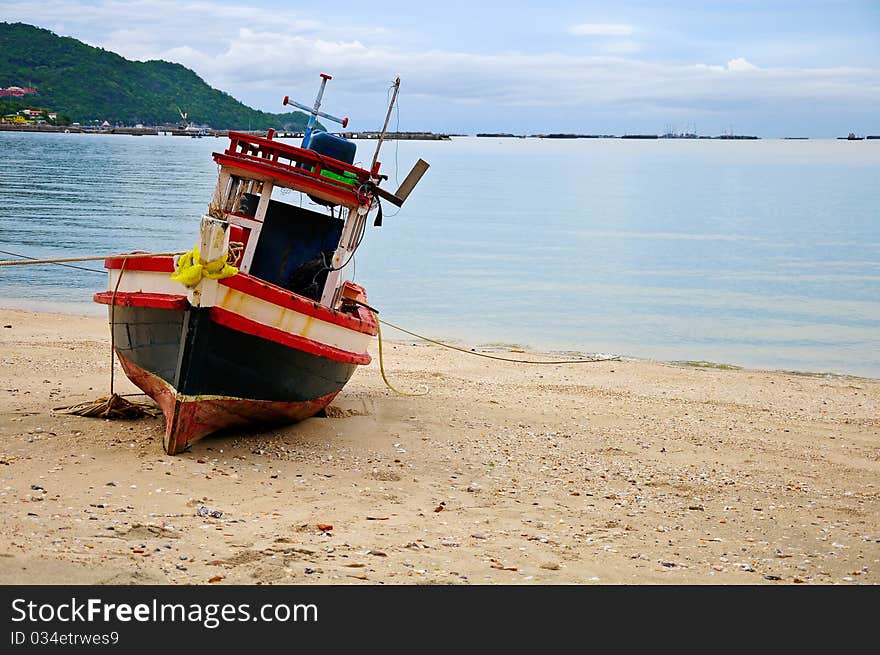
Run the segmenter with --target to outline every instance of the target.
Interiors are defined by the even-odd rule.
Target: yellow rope
[[[607,358],[589,358],[566,360],[531,360],[511,358],[497,356],[466,349],[423,336],[405,329],[385,320],[377,319],[381,323],[422,340],[467,354],[495,360],[517,363],[530,364],[549,364],[553,365],[570,364],[592,363],[612,361],[620,361],[620,357],[616,356]],[[381,351],[381,340],[380,342],[380,353]]]
[[[609,361],[621,361],[619,356],[607,358],[590,358],[571,360],[529,360],[510,358],[497,356],[466,349],[423,336],[386,321],[378,318],[376,310],[363,303],[357,303],[372,311],[377,323],[377,330],[380,372],[383,380],[387,387],[397,394],[404,396],[425,396],[429,391],[428,387],[421,393],[408,392],[400,391],[391,384],[386,375],[384,367],[383,342],[381,331],[381,323],[425,341],[468,354],[506,362],[530,364],[551,364],[555,365],[604,362]]]
[[[386,375],[384,367],[383,354],[383,343],[380,324],[382,322],[374,312],[374,315],[377,321],[377,331],[380,369],[381,376],[387,387],[399,395],[411,397],[415,397],[427,395],[430,390],[426,387],[423,392],[408,392],[400,391],[391,384]]]

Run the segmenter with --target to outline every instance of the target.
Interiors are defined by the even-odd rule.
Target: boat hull
[[[164,448],[169,455],[182,452],[204,436],[225,428],[256,423],[291,423],[315,415],[332,401],[356,370],[358,365],[311,353],[219,324],[207,308],[168,309],[152,307],[116,306],[113,310],[113,333],[116,354],[130,380],[156,401],[163,411],[166,421]]]
[[[374,315],[360,305],[346,312],[334,310],[243,273],[202,288],[202,298],[209,291],[216,301],[208,306],[198,306],[167,281],[171,258],[156,257],[130,261],[123,272],[122,263],[109,259],[105,264],[111,271],[111,291],[96,294],[95,301],[108,305],[115,352],[128,378],[161,406],[166,420],[164,447],[168,454],[179,454],[201,438],[224,428],[253,424],[292,423],[318,414],[335,398],[359,366],[370,362],[367,346],[377,329]],[[346,297],[365,304],[364,289],[346,282]]]
[[[166,425],[163,446],[166,453],[173,455],[186,451],[191,445],[206,436],[223,429],[254,424],[283,424],[296,422],[315,415],[325,408],[335,397],[338,391],[314,399],[301,401],[272,401],[220,396],[202,395],[190,396],[178,393],[172,386],[160,377],[145,370],[117,351],[117,355],[128,378],[158,403],[165,417]]]

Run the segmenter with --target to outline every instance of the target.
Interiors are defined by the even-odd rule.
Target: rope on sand
[[[93,401],[54,410],[85,416],[99,416],[103,418],[136,418],[146,414],[155,415],[155,408],[143,403],[133,403],[114,393],[114,337],[113,322],[116,294],[128,259],[146,257],[185,255],[184,251],[172,253],[143,253],[67,258],[12,260],[0,261],[0,267],[5,266],[43,264],[59,264],[64,265],[69,262],[94,261],[121,258],[123,261],[111,301],[111,367],[110,396]],[[388,388],[401,396],[424,396],[430,391],[427,386],[423,392],[405,392],[394,387],[388,379],[384,367],[383,344],[380,325],[383,324],[424,341],[467,354],[495,360],[521,364],[555,365],[593,363],[612,361],[621,361],[619,356],[603,358],[586,358],[562,360],[533,360],[504,357],[467,349],[421,335],[379,318],[377,309],[357,300],[353,301],[371,311],[376,319],[380,369],[381,377]],[[6,253],[24,257],[14,253]]]
[[[65,407],[53,408],[53,411],[87,417],[111,419],[136,419],[145,416],[157,417],[162,413],[155,406],[140,402],[132,402],[113,392],[110,397],[103,397],[93,401],[88,401]]]
[[[378,317],[374,310],[374,315],[377,321],[377,331],[380,369],[381,376],[387,387],[399,395],[411,397],[415,397],[427,395],[430,389],[426,386],[423,392],[408,392],[400,391],[391,384],[386,375],[384,367],[383,350],[383,343],[380,324],[382,321]]]
[[[140,402],[132,402],[114,392],[115,337],[114,321],[116,295],[124,272],[128,257],[123,255],[123,260],[111,299],[110,310],[111,339],[110,350],[110,395],[93,401],[82,402],[66,407],[53,408],[53,411],[87,417],[110,419],[136,419],[145,416],[154,417],[160,415],[155,406]],[[40,263],[58,263],[45,261]]]
[[[430,391],[426,385],[424,392],[403,392],[394,387],[387,378],[384,367],[383,348],[383,341],[381,331],[382,324],[428,342],[447,348],[468,354],[501,361],[524,364],[548,364],[555,365],[592,363],[622,360],[619,356],[603,358],[588,358],[565,360],[531,360],[503,357],[470,350],[427,337],[405,329],[378,317],[378,310],[354,299],[355,303],[360,305],[372,312],[377,322],[377,332],[380,370],[381,376],[387,387],[397,394],[404,396],[424,396]]]
[[[564,360],[531,360],[502,357],[467,349],[426,337],[410,331],[386,321],[380,319],[381,323],[387,326],[428,342],[471,355],[502,361],[525,364],[547,364],[551,365],[574,364],[592,363],[612,361],[622,361],[619,356],[604,358],[587,358]]]

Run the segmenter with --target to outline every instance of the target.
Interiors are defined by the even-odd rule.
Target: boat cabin
[[[353,165],[355,146],[348,141],[323,132],[315,132],[308,149],[276,141],[272,129],[265,138],[234,132],[229,132],[230,144],[224,152],[212,154],[220,169],[217,186],[209,208],[209,216],[228,222],[230,251],[240,271],[331,308],[338,308],[344,280],[344,272],[363,236],[368,212],[374,202],[375,181],[380,180],[378,161],[371,172]],[[304,195],[314,203],[313,208],[303,206]]]

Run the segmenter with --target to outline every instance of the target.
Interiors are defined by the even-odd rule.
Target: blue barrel
[[[356,144],[343,138],[321,131],[317,131],[312,134],[307,148],[320,154],[343,162],[349,164],[353,164],[355,158],[356,148]]]

